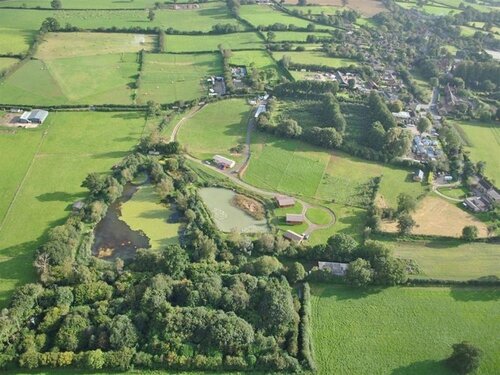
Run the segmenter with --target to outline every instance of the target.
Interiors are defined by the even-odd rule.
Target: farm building
[[[25,112],[20,116],[18,121],[21,123],[32,123],[43,124],[43,123],[46,119],[47,118],[49,113],[47,111],[39,109],[36,109],[30,112]]]
[[[423,181],[424,176],[424,172],[421,170],[419,170],[414,173],[413,180],[419,182]]]
[[[255,118],[258,118],[260,115],[261,114],[266,112],[266,105],[264,104],[260,104],[262,105],[259,105],[255,114]]]
[[[290,230],[288,230],[283,234],[284,238],[289,239],[287,240],[295,241],[300,243],[303,239],[303,236],[296,233]]]
[[[294,199],[290,197],[280,196],[276,196],[275,198],[277,203],[280,208],[288,207],[292,207],[295,205],[295,201]]]
[[[477,197],[469,197],[464,200],[463,205],[471,210],[476,213],[480,212],[484,212],[488,210],[488,204],[482,198],[475,196]]]
[[[215,155],[213,158],[213,160],[219,167],[223,169],[232,168],[235,166],[235,161],[232,160],[219,155]]]
[[[303,215],[301,214],[286,214],[286,223],[290,225],[298,225],[303,223],[305,219]]]
[[[334,275],[337,276],[345,276],[349,265],[348,263],[330,262],[323,262],[319,261],[318,264],[319,269],[322,270],[328,271]]]

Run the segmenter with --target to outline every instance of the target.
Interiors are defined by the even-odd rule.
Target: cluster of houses
[[[414,158],[421,161],[433,161],[439,158],[444,155],[439,143],[438,139],[430,136],[415,135],[412,142],[412,150]]]
[[[276,196],[275,199],[276,203],[279,208],[287,208],[294,207],[296,202],[294,198],[289,197],[285,196]],[[305,218],[303,214],[286,214],[286,223],[289,225],[299,225],[305,222]],[[284,238],[294,242],[301,243],[305,238],[305,234],[299,234],[291,230],[287,230],[283,235]]]
[[[469,209],[476,213],[485,212],[495,207],[500,204],[500,193],[493,184],[487,181],[483,178],[477,177],[472,189],[474,196],[468,197],[463,202],[464,206]]]

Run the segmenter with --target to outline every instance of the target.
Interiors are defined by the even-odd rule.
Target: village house
[[[289,240],[292,241],[300,243],[303,239],[303,236],[294,232],[290,230],[287,230],[283,235],[284,238]]]
[[[488,210],[489,206],[487,202],[486,202],[480,197],[474,196],[476,197],[469,197],[464,200],[463,205],[471,210],[476,213],[480,212],[484,212]]]
[[[300,214],[286,214],[286,223],[289,225],[297,225],[302,224],[305,220],[304,215]]]
[[[277,203],[278,207],[282,208],[287,207],[292,207],[295,205],[295,201],[293,198],[284,196],[276,196],[275,199]]]
[[[235,161],[232,160],[219,155],[215,155],[213,158],[214,163],[220,168],[223,169],[229,169],[234,167],[235,165]]]
[[[483,198],[483,200],[487,202],[489,206],[494,206],[500,203],[500,194],[494,185],[490,183],[483,178],[480,178],[475,186],[474,185],[473,191],[479,196]]]
[[[328,271],[332,274],[336,276],[345,276],[347,272],[349,265],[348,263],[332,262],[323,262],[319,261],[318,264],[318,268],[321,270]]]
[[[257,109],[254,117],[257,118],[261,115],[259,114],[265,113],[266,111],[266,105],[264,104],[260,104]]]

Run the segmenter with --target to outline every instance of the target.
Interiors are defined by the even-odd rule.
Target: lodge
[[[292,207],[295,205],[295,201],[293,198],[284,196],[277,196],[275,197],[278,207],[282,208],[287,207]]]
[[[291,241],[299,242],[299,243],[303,240],[303,236],[294,232],[290,230],[287,230],[283,235],[283,237]]]
[[[303,223],[305,219],[303,218],[305,217],[301,214],[286,214],[286,223],[289,225],[298,225]]]

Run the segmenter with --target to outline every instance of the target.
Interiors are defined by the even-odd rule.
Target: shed
[[[319,261],[318,264],[319,269],[328,271],[334,275],[339,276],[345,276],[348,269],[349,265],[348,263],[330,262],[323,262]]]
[[[295,205],[295,201],[293,198],[284,196],[276,196],[275,198],[277,203],[280,208],[285,207],[292,207]]]
[[[75,211],[78,211],[82,209],[85,205],[83,201],[77,201],[72,205],[72,209]]]
[[[266,105],[264,104],[260,104],[262,105],[259,105],[255,114],[255,118],[258,118],[260,114],[264,113],[265,111],[266,113]]]
[[[289,239],[287,240],[295,241],[300,243],[303,239],[303,236],[296,233],[290,230],[288,230],[283,234],[284,238]]]
[[[414,175],[413,180],[416,181],[420,182],[423,181],[424,176],[424,172],[421,170],[419,170],[414,173]]]
[[[30,113],[29,118],[29,122],[34,123],[43,124],[43,123],[46,119],[47,118],[49,113],[47,111],[39,109],[35,109]]]
[[[215,155],[213,158],[213,161],[220,167],[224,169],[229,168],[233,168],[235,165],[235,161],[232,160],[219,155]]]
[[[18,122],[23,123],[28,123],[30,122],[29,118],[31,113],[29,112],[23,112],[23,114],[19,117]]]
[[[304,215],[300,214],[286,214],[286,223],[290,225],[295,225],[302,224],[305,220]]]

